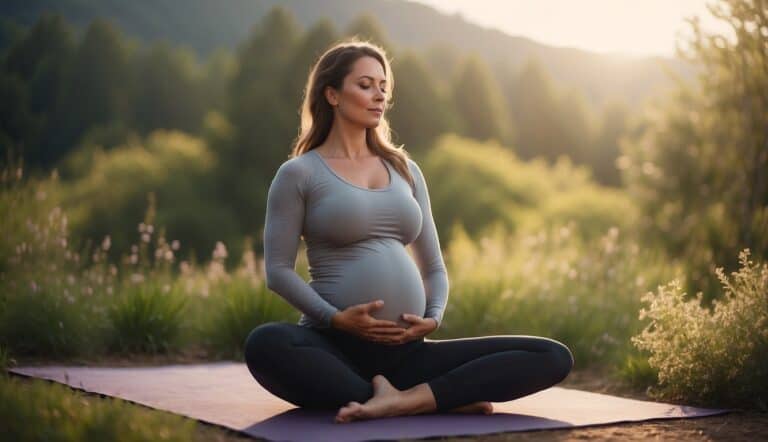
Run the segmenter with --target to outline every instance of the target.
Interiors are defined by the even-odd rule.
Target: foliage
[[[0,241],[0,345],[20,355],[66,356],[78,353],[88,344],[89,329],[95,325],[80,313],[87,305],[93,288],[87,284],[75,284],[82,267],[79,253],[69,244],[67,232],[68,217],[50,198],[58,178],[54,175],[48,181],[32,179],[25,183],[22,164],[13,164],[3,169],[3,188],[0,194],[0,227],[3,232]]]
[[[710,302],[718,293],[717,282],[712,271],[715,265],[722,265],[728,270],[735,268],[738,251],[748,247],[756,257],[768,258],[768,108],[768,71],[765,67],[768,56],[768,21],[764,3],[747,0],[726,0],[709,7],[710,11],[732,28],[734,36],[702,33],[697,19],[691,20],[693,36],[686,51],[679,50],[681,55],[698,64],[701,69],[697,84],[690,86],[679,80],[680,86],[667,102],[659,103],[646,112],[641,123],[646,128],[627,141],[620,161],[629,192],[642,210],[639,223],[647,242],[655,242],[666,248],[671,255],[689,262],[691,270],[687,288],[689,292],[703,291],[704,302]]]
[[[185,266],[179,280],[189,297],[198,301],[191,306],[193,310],[192,317],[199,318],[200,323],[196,325],[196,332],[201,342],[212,356],[243,360],[243,344],[250,331],[262,323],[276,321],[284,321],[296,323],[299,313],[281,297],[267,289],[264,276],[263,261],[257,260],[249,238],[246,242],[240,264],[234,272],[227,272],[225,262],[228,253],[223,243],[218,243],[212,258],[205,271],[199,271],[192,265]]]
[[[233,211],[218,202],[212,172],[216,164],[215,157],[202,140],[182,132],[159,130],[151,133],[146,137],[106,150],[98,147],[84,152],[82,156],[90,156],[89,160],[71,160],[85,168],[77,173],[77,178],[64,183],[61,189],[63,204],[72,214],[73,236],[87,238],[111,236],[112,247],[110,254],[113,259],[129,249],[134,224],[134,214],[141,213],[146,208],[148,196],[156,200],[158,223],[190,242],[181,253],[212,248],[218,239],[231,240],[239,230]]]
[[[628,338],[642,328],[636,314],[640,306],[640,292],[669,277],[682,274],[681,265],[671,264],[659,253],[643,247],[631,236],[621,237],[619,228],[611,227],[598,238],[585,240],[576,235],[574,223],[538,231],[510,233],[500,226],[486,231],[479,240],[473,241],[459,224],[445,256],[452,288],[444,320],[438,332],[440,337],[458,337],[471,335],[516,334],[543,335],[561,340],[572,349],[578,366],[583,367],[605,363],[620,365],[631,350]]]
[[[649,364],[658,370],[659,385],[651,391],[656,396],[689,402],[693,401],[712,404],[756,407],[764,411],[768,409],[768,366],[764,357],[768,352],[768,264],[749,260],[750,251],[746,249],[739,254],[741,268],[729,278],[720,266],[715,271],[724,291],[724,296],[714,301],[712,310],[702,306],[702,292],[697,292],[695,299],[687,299],[681,283],[676,279],[643,296],[644,306],[640,311],[640,319],[649,318],[650,322],[632,341],[638,348],[650,352]]]
[[[434,217],[443,242],[450,242],[452,233],[451,226],[459,222],[472,237],[477,237],[479,232],[494,224],[501,224],[511,231],[541,229],[574,221],[577,234],[586,239],[596,237],[613,225],[627,231],[632,227],[637,210],[632,202],[623,192],[598,186],[591,181],[590,173],[583,166],[576,166],[566,157],[560,157],[552,166],[540,159],[522,162],[509,150],[495,142],[481,143],[450,134],[440,137],[434,147],[421,163],[427,178]]]

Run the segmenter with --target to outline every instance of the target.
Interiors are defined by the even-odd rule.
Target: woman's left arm
[[[408,159],[415,183],[414,196],[422,210],[422,230],[412,245],[415,260],[420,271],[425,288],[427,303],[424,317],[421,321],[431,325],[430,317],[435,323],[433,330],[439,327],[442,321],[449,294],[449,282],[446,268],[441,251],[438,233],[432,215],[428,188],[423,173],[415,161]]]

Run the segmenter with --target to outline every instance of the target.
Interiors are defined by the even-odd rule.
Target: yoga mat
[[[333,422],[335,411],[308,410],[296,407],[266,391],[252,377],[244,363],[219,362],[205,364],[143,367],[26,366],[9,369],[16,374],[55,381],[84,391],[117,397],[154,408],[168,411],[265,439],[284,441],[323,441],[344,442],[449,436],[462,436],[519,431],[578,427],[592,425],[670,418],[698,417],[726,413],[730,409],[708,409],[629,399],[555,386],[515,400],[494,404],[494,415],[469,415],[452,413],[394,417],[339,424]]]

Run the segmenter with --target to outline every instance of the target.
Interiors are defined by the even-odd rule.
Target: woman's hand
[[[433,318],[423,318],[420,316],[408,313],[401,315],[402,319],[410,323],[412,325],[405,329],[405,333],[393,344],[400,344],[421,338],[435,330],[438,326],[437,320]]]
[[[332,326],[336,328],[371,341],[388,344],[398,343],[406,334],[406,329],[399,326],[396,322],[392,321],[375,319],[370,314],[370,312],[383,306],[383,300],[377,300],[369,303],[354,305],[347,308],[335,314],[332,319]]]

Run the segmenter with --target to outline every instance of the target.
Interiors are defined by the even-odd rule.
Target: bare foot
[[[493,413],[493,407],[491,403],[486,401],[479,401],[481,402],[476,402],[463,406],[454,408],[448,411],[454,413],[469,413],[484,414],[488,415]]]
[[[384,376],[380,375],[375,375],[372,380],[374,392],[373,397],[363,404],[353,401],[345,406],[340,408],[335,419],[335,423],[346,423],[355,420],[369,419],[383,417],[395,416],[413,413],[412,399],[405,394],[392,386]]]

